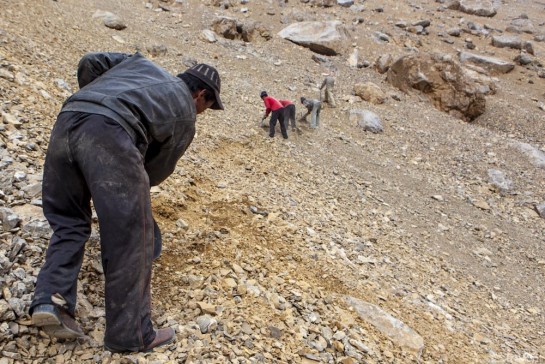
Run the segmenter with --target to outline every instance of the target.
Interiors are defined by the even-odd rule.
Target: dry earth
[[[405,94],[389,85],[372,65],[383,53],[397,56],[416,51],[455,54],[471,39],[477,53],[511,61],[519,51],[491,47],[489,35],[465,33],[448,43],[438,33],[473,22],[499,34],[514,18],[527,13],[536,31],[517,35],[533,43],[536,63],[545,63],[545,42],[533,42],[534,36],[545,33],[545,3],[538,1],[503,1],[496,17],[485,18],[442,9],[436,1],[377,0],[359,1],[361,11],[337,6],[325,8],[298,1],[251,1],[224,9],[205,1],[187,0],[177,4],[131,0],[0,0],[0,94],[2,111],[23,123],[13,126],[4,115],[2,146],[13,160],[12,166],[2,165],[4,175],[23,169],[29,181],[39,181],[49,132],[67,92],[58,80],[77,90],[75,71],[79,58],[88,51],[140,51],[149,56],[153,47],[164,46],[167,52],[152,59],[174,73],[184,70],[191,60],[213,64],[221,73],[225,112],[208,111],[199,119],[197,136],[175,172],[161,187],[152,189],[154,212],[163,232],[165,252],[155,265],[153,284],[153,314],[158,326],[176,326],[177,342],[157,353],[122,355],[102,351],[104,325],[102,280],[96,231],[90,241],[81,276],[78,316],[88,336],[76,343],[52,341],[30,326],[27,312],[2,318],[1,363],[62,363],[66,362],[137,363],[413,363],[545,363],[545,221],[534,208],[545,201],[545,169],[515,145],[529,142],[538,158],[545,148],[545,79],[538,76],[543,67],[520,67],[497,77],[498,93],[487,97],[487,112],[470,124],[438,111],[418,92]],[[314,130],[301,123],[301,133],[271,139],[257,125],[264,108],[258,94],[264,89],[274,96],[296,100],[301,96],[318,97],[318,87],[329,68],[312,60],[313,52],[276,36],[277,32],[295,20],[341,20],[349,27],[353,46],[372,67],[349,68],[346,55],[327,57],[336,69],[338,108],[323,108],[320,129]],[[260,22],[270,29],[272,39],[204,41],[200,33],[219,15]],[[43,260],[47,238],[23,236],[27,243],[2,282],[1,302],[12,302],[17,274],[35,277]],[[415,331],[399,327],[391,335],[360,315],[346,296],[374,304]],[[348,110],[355,108],[371,110],[381,117],[385,129],[383,134],[366,133],[348,121]],[[41,215],[38,207],[15,189],[2,192],[2,204],[28,220]],[[372,105],[352,95],[353,84],[371,80],[390,96],[383,105]],[[127,26],[122,32],[105,27],[100,19],[92,17],[98,9],[120,15]],[[430,19],[429,35],[415,35],[395,26],[401,19],[409,23]],[[489,169],[502,171],[514,187],[502,192],[490,182]],[[20,230],[0,234],[4,254]],[[425,346],[416,349],[402,340],[407,336],[415,340],[420,336]],[[372,38],[375,30],[388,34],[391,40],[382,44]],[[31,287],[20,297],[27,310]]]

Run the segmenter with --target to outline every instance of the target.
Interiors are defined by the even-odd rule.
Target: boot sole
[[[139,350],[134,351],[123,349],[112,348],[111,346],[104,345],[104,349],[113,353],[129,353],[134,352],[149,353],[162,346],[168,345],[174,342],[176,337],[175,335],[165,341],[160,343],[153,347],[146,350],[137,351]]]
[[[51,336],[61,339],[75,339],[84,335],[76,331],[70,329],[64,325],[58,318],[55,314],[48,312],[35,312],[32,316],[32,322],[34,326],[42,327],[45,333]]]
[[[62,324],[58,318],[54,313],[46,312],[35,312],[32,316],[32,323],[33,325],[42,327],[43,326],[49,326],[56,325],[58,326],[63,325]]]

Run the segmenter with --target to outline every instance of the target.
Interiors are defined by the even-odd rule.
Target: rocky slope
[[[0,236],[0,318],[0,363],[167,363],[545,363],[544,271],[545,216],[545,127],[543,62],[544,4],[538,1],[502,1],[493,17],[482,17],[453,9],[447,1],[357,1],[351,8],[329,1],[109,1],[43,0],[0,0],[0,89],[2,117],[0,159],[0,212],[3,230]],[[221,73],[225,112],[207,111],[198,121],[198,134],[173,175],[161,186],[152,190],[154,212],[163,232],[165,251],[155,265],[153,284],[154,318],[158,326],[175,326],[178,341],[153,353],[121,355],[103,351],[104,309],[98,237],[95,226],[80,277],[78,316],[87,336],[75,343],[51,340],[30,325],[28,306],[50,233],[40,209],[41,169],[51,127],[65,97],[77,89],[75,71],[78,60],[86,51],[139,51],[176,74],[194,61],[214,64]],[[405,93],[391,86],[376,68],[380,56],[435,53],[456,57],[462,50],[515,63],[510,73],[492,76],[496,94],[486,96],[486,112],[469,124],[434,108],[427,96],[415,90]],[[305,122],[287,141],[270,137],[257,125],[264,108],[258,94],[262,89],[279,98],[318,97],[322,78],[333,71],[337,79],[338,108],[323,108],[320,128],[312,131]],[[276,35],[291,22],[339,20],[346,25],[350,37],[342,54],[324,57]],[[248,42],[210,33],[220,15],[256,25],[258,34]],[[348,119],[350,109],[370,110],[380,117],[385,131],[379,134],[365,132]],[[352,93],[357,82],[374,82],[387,97],[383,104],[368,103]],[[491,45],[491,37],[512,34],[533,45],[533,55]],[[104,26],[104,11],[119,16],[123,31]],[[356,50],[361,68],[349,66],[348,58]],[[523,54],[532,61],[524,66],[512,60]],[[413,24],[430,20],[424,31]]]

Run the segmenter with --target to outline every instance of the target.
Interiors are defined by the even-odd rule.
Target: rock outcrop
[[[393,85],[406,92],[412,89],[417,90],[427,95],[435,107],[452,115],[467,121],[471,121],[485,112],[486,101],[480,85],[467,75],[462,66],[451,57],[434,54],[422,54],[401,57],[391,65],[387,74],[387,80]]]

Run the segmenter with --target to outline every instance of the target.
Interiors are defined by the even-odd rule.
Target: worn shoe
[[[32,315],[32,325],[40,327],[49,335],[61,339],[74,339],[84,335],[82,329],[72,316],[64,309],[52,304],[40,304],[34,308]]]
[[[154,348],[165,345],[169,344],[174,341],[175,335],[175,331],[171,328],[162,328],[164,329],[155,330],[156,334],[155,339],[149,344],[145,347],[138,351],[143,352],[151,352]],[[131,350],[117,348],[110,346],[105,345],[104,348],[109,351],[113,353],[120,353],[131,352]]]

